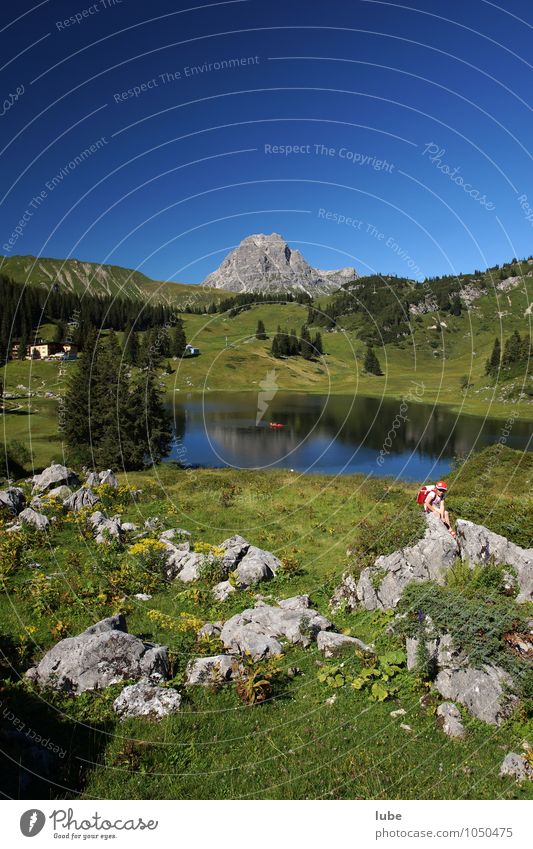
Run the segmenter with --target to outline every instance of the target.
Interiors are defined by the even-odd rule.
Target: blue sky
[[[533,254],[533,184],[530,50],[533,15],[527,0],[506,0],[504,8],[486,0],[381,2],[354,0],[216,3],[119,0],[29,3],[22,0],[3,19],[2,210],[1,253],[68,257],[138,268],[154,278],[199,283],[237,243],[253,232],[279,232],[314,265],[325,269],[354,264],[360,273],[392,273],[419,278],[470,270]]]

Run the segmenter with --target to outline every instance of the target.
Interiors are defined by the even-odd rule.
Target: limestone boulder
[[[456,525],[457,535],[461,548],[461,557],[472,564],[482,564],[491,562],[505,566],[511,566],[516,572],[519,586],[517,598],[518,602],[533,601],[533,548],[525,549],[511,542],[506,538],[489,530],[485,527],[463,519],[458,519]]]
[[[142,642],[140,638],[128,633],[125,619],[122,613],[100,621],[77,636],[63,639],[44,655],[38,664],[27,671],[26,677],[41,688],[50,688],[76,695],[88,690],[99,690],[124,680],[148,679],[153,682],[168,677],[169,666],[166,646]]]
[[[114,711],[123,719],[141,717],[158,720],[175,713],[180,709],[182,697],[175,689],[163,687],[146,681],[142,681],[124,688],[113,704]]]

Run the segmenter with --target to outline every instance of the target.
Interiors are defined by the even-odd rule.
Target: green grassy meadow
[[[417,540],[421,530],[420,511],[413,506],[417,487],[386,479],[366,480],[361,476],[302,476],[284,471],[183,470],[167,465],[121,476],[119,493],[102,492],[103,508],[141,525],[145,519],[158,517],[161,528],[182,527],[191,531],[193,543],[218,543],[236,532],[282,558],[283,569],[271,582],[232,595],[225,603],[214,602],[207,579],[188,585],[165,582],[139,566],[128,552],[131,537],[122,549],[96,545],[82,515],[77,521],[51,504],[52,531],[44,538],[26,529],[20,536],[0,533],[0,565],[4,591],[0,598],[0,628],[3,662],[0,690],[5,727],[6,711],[65,751],[54,764],[52,783],[31,778],[25,752],[17,754],[21,767],[8,759],[16,754],[8,736],[2,741],[6,759],[0,780],[7,795],[29,794],[27,798],[75,798],[440,799],[533,799],[533,785],[499,778],[498,770],[505,753],[533,740],[533,721],[522,707],[498,729],[463,714],[468,736],[464,742],[451,741],[438,727],[434,711],[439,700],[421,678],[401,665],[392,694],[381,703],[347,684],[332,687],[318,678],[325,664],[314,643],[308,650],[290,645],[274,669],[266,670],[270,685],[266,701],[254,705],[241,700],[233,684],[214,689],[181,687],[188,658],[221,650],[216,642],[202,643],[195,634],[202,622],[224,619],[254,604],[257,591],[274,600],[308,592],[314,607],[334,621],[338,629],[374,643],[378,652],[403,649],[403,639],[386,633],[391,614],[361,610],[331,614],[327,603],[343,571],[358,573],[366,559]],[[171,684],[184,693],[181,712],[156,723],[140,719],[118,722],[111,705],[122,685],[73,698],[35,690],[20,679],[24,671],[62,636],[74,635],[105,616],[124,611],[131,632],[169,647],[173,667]],[[495,471],[475,504],[488,526],[521,544],[533,530],[533,506],[519,497],[533,479],[532,455],[491,447],[456,469],[451,476],[450,507],[468,519],[472,485],[488,462]],[[345,658],[346,671],[362,663],[354,656]],[[133,597],[140,590],[153,596],[143,603]],[[472,591],[455,579],[453,593]],[[512,492],[501,484],[511,478],[515,483]],[[389,715],[398,708],[406,711],[400,718]],[[142,489],[135,501],[128,493]]]

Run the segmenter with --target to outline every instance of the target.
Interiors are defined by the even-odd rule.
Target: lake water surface
[[[170,460],[178,460],[188,466],[252,468],[264,469],[278,467],[311,473],[346,474],[360,472],[375,475],[391,475],[408,481],[445,476],[453,458],[501,440],[506,421],[452,413],[443,407],[414,403],[401,407],[401,401],[336,395],[326,396],[279,392],[272,399],[262,403],[256,393],[210,393],[200,396],[183,394],[176,398],[173,409],[177,441]],[[532,424],[527,422],[515,422],[506,441],[509,447],[533,451]],[[283,428],[271,428],[270,422],[282,424]]]

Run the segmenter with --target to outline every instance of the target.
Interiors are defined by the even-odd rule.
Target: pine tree
[[[300,340],[300,352],[303,358],[307,360],[311,360],[315,354],[315,350],[311,342],[310,334],[307,325],[303,325],[301,329]]]
[[[259,318],[257,325],[256,334],[256,339],[260,340],[264,340],[267,339],[264,322],[260,319]]]
[[[94,461],[98,467],[129,468],[128,458],[124,454],[121,443],[122,433],[126,434],[130,433],[131,418],[135,413],[135,408],[129,404],[128,390],[129,386],[121,360],[122,353],[115,332],[111,331],[106,339],[101,344],[91,389],[90,416],[90,427]]]
[[[383,373],[381,369],[379,361],[375,353],[372,345],[368,344],[364,360],[364,371],[367,373],[377,375],[382,375]]]
[[[486,375],[494,376],[499,372],[501,359],[501,346],[499,338],[495,338],[491,355],[486,362],[485,371]]]
[[[133,329],[132,324],[128,324],[124,334],[123,355],[123,360],[130,365],[135,366],[139,364],[139,344],[137,334]]]
[[[75,368],[70,372],[64,404],[59,408],[59,429],[63,433],[69,454],[75,462],[82,463],[91,462],[91,443],[90,412],[91,398],[95,372],[98,367],[99,351],[97,345],[97,335],[95,330],[91,329],[85,338],[83,355],[79,358]]]
[[[317,355],[323,355],[324,353],[321,335],[320,332],[317,332],[314,338],[313,342],[313,346]]]
[[[281,357],[280,342],[280,336],[277,332],[272,341],[271,349],[271,353],[274,357],[279,358]]]
[[[504,347],[504,351],[502,361],[503,366],[509,366],[520,361],[522,352],[522,340],[518,331],[516,329],[511,336],[507,340]]]
[[[173,330],[171,337],[171,356],[181,358],[184,354],[187,342],[182,322],[180,321]]]
[[[131,408],[135,410],[135,416],[132,429],[129,435],[130,448],[128,458],[133,468],[140,468],[144,465],[157,463],[170,453],[172,441],[172,425],[170,417],[164,406],[161,394],[156,383],[156,374],[154,369],[149,368],[146,372],[140,375],[133,389],[131,397]]]

